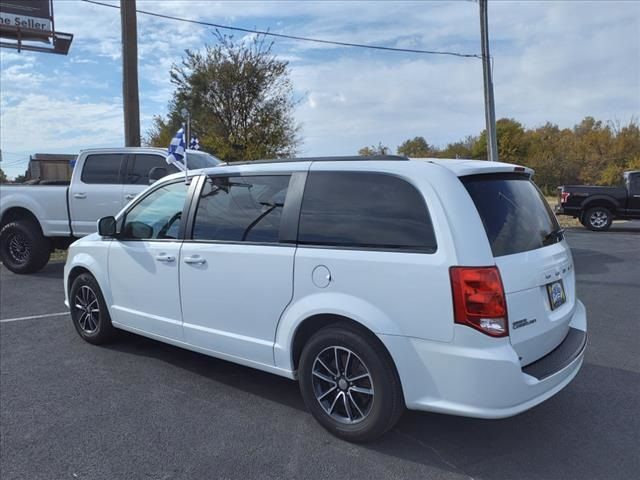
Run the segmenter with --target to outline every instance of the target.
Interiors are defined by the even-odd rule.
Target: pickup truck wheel
[[[34,222],[30,220],[19,220],[6,224],[0,231],[0,258],[5,266],[14,273],[21,274],[33,273],[39,271],[48,263],[51,252],[51,244],[50,240],[44,237],[39,226]]]
[[[87,273],[78,276],[74,281],[69,292],[69,300],[72,320],[75,328],[81,338],[90,343],[98,345],[110,342],[115,337],[115,329],[112,325],[110,316],[103,296],[97,282],[93,276]]]
[[[594,207],[588,210],[587,210],[584,216],[585,221],[584,224],[587,228],[593,231],[605,231],[610,228],[613,219],[610,210],[604,207]]]
[[[306,405],[318,422],[331,433],[347,441],[362,442],[374,440],[382,435],[396,424],[404,409],[404,402],[401,385],[392,361],[382,345],[353,329],[337,325],[323,328],[313,335],[304,347],[301,355],[299,367],[299,382],[302,395]]]

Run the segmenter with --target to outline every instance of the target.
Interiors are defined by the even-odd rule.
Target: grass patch
[[[564,215],[555,215],[559,223],[562,228],[575,227],[582,227],[582,224],[578,220],[572,217]],[[553,196],[544,196],[552,211],[558,202],[557,197]]]
[[[50,257],[50,261],[65,261],[67,257],[67,250],[59,250],[57,249],[52,252]]]

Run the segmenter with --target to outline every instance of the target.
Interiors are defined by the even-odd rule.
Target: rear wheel
[[[73,324],[80,336],[86,341],[93,344],[102,344],[107,343],[113,339],[115,335],[115,330],[111,322],[110,316],[100,289],[95,279],[92,275],[86,273],[78,276],[74,281],[70,290],[69,299]]]
[[[51,252],[51,242],[43,235],[39,225],[32,220],[19,220],[6,224],[0,231],[0,258],[5,266],[14,273],[21,274],[33,273],[39,271],[48,263]]]
[[[605,231],[610,228],[613,219],[611,211],[607,208],[598,206],[599,207],[594,207],[586,211],[583,224],[589,229],[593,231]]]
[[[330,326],[322,329],[312,336],[303,349],[299,367],[299,379],[301,392],[306,405],[318,422],[334,435],[349,441],[371,441],[381,436],[395,425],[404,410],[404,403],[401,386],[395,368],[387,352],[377,339],[345,326]]]

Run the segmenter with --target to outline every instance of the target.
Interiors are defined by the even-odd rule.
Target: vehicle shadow
[[[47,264],[43,269],[36,273],[28,274],[28,276],[46,278],[57,278],[62,279],[64,270],[65,262],[63,261],[55,261]]]
[[[500,420],[483,420],[420,412],[406,412],[395,429],[376,442],[356,446],[345,444],[345,448],[360,448],[468,477],[492,479],[535,478],[631,478],[640,466],[636,446],[640,440],[640,423],[637,413],[640,402],[635,387],[640,383],[640,373],[586,363],[576,380],[560,393],[541,405],[516,417]],[[302,411],[306,411],[296,382],[267,373],[182,349],[124,332],[118,342],[105,348],[156,359],[184,369],[217,383]],[[615,461],[602,461],[602,452],[616,452]]]
[[[118,331],[118,337],[116,342],[102,347],[126,353],[148,357],[165,362],[211,380],[272,400],[301,411],[306,410],[299,392],[297,382],[272,374],[174,346],[124,331]]]
[[[56,278],[63,279],[63,274],[65,262],[63,261],[55,261],[47,264],[43,269],[38,272],[29,274],[16,274],[10,271],[7,267],[0,263],[0,269],[3,273],[3,275],[7,275],[14,276],[22,278],[39,277],[44,278]]]
[[[475,478],[500,479],[529,478],[609,478],[630,478],[637,474],[640,463],[637,447],[640,436],[640,423],[636,413],[640,403],[636,388],[640,379],[639,373],[585,363],[579,376],[564,390],[546,402],[518,416],[501,420],[484,420],[414,412],[407,413],[392,434],[371,447],[382,453],[420,462],[425,453],[446,465],[450,471]],[[612,456],[603,462],[603,452],[617,452]]]

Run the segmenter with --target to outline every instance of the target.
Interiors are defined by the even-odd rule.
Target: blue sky
[[[301,100],[294,114],[301,127],[301,155],[355,154],[361,146],[382,142],[393,149],[406,138],[421,135],[438,147],[484,129],[482,68],[480,60],[344,48],[276,39],[275,52],[289,61],[296,97]],[[613,1],[489,1],[489,16],[497,117],[512,117],[531,127],[550,121],[569,128],[587,115],[625,122],[640,114],[640,1]],[[0,49],[0,147],[3,151],[2,167],[11,177],[24,171],[29,153],[75,153],[82,148],[123,145],[119,11],[72,0],[53,0],[56,28],[75,35],[68,57]],[[138,0],[138,8],[165,14],[287,34],[400,47],[480,53],[478,7],[476,1],[426,2],[342,2],[269,2],[167,1]],[[138,15],[139,66],[142,131],[148,130],[153,115],[164,114],[172,91],[168,70],[187,48],[196,49],[213,40],[210,28]]]

